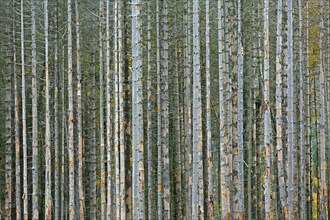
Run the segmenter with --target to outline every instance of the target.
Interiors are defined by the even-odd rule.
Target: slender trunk
[[[107,204],[106,213],[107,219],[110,219],[111,215],[111,127],[112,127],[110,114],[111,116],[111,83],[110,62],[110,4],[109,0],[107,0],[106,3],[106,129],[107,137],[106,135],[107,141],[107,147],[106,145],[107,153]]]
[[[306,69],[306,108],[306,133],[305,131],[306,139],[305,145],[306,151],[306,181],[307,209],[307,219],[311,219],[312,213],[312,185],[311,183],[312,177],[311,173],[312,169],[312,156],[311,135],[311,127],[310,102],[311,98],[310,83],[310,76],[309,55],[309,0],[307,0],[306,3],[306,55],[305,59]]]
[[[202,134],[202,121],[201,90],[201,84],[200,79],[201,75],[200,66],[200,49],[199,26],[199,0],[194,0],[193,3],[193,148],[192,181],[192,219],[204,219],[204,211],[203,178],[203,157]]]
[[[163,195],[162,174],[162,148],[161,141],[162,143],[161,134],[161,94],[160,86],[161,80],[160,69],[161,71],[160,62],[161,58],[160,57],[160,29],[159,8],[159,0],[156,0],[156,21],[157,43],[157,217],[158,219],[162,219],[163,211]]]
[[[5,49],[6,55],[5,60],[6,64],[6,76],[5,80],[6,80],[5,102],[6,118],[5,125],[6,131],[5,136],[6,140],[5,151],[5,180],[6,184],[5,189],[5,219],[12,219],[12,192],[13,188],[12,183],[12,128],[12,76],[13,78],[12,70],[13,72],[11,56],[12,54],[12,46],[10,46],[11,34],[10,20],[8,18],[5,28],[5,34],[7,42]],[[9,12],[10,1],[6,1],[6,8]],[[9,16],[9,13],[6,15]]]
[[[103,0],[99,0],[99,26],[100,24],[99,31],[99,81],[100,90],[99,92],[99,103],[100,107],[99,111],[100,123],[100,170],[101,182],[100,186],[101,200],[101,210],[100,208],[101,215],[100,215],[102,220],[103,220],[107,217],[105,217],[106,213],[106,207],[105,186],[105,180],[104,149],[104,120],[103,115],[104,117],[103,96],[103,75],[104,70],[103,45],[103,34],[104,24],[103,26],[104,18],[104,5]]]
[[[238,117],[237,115],[238,121],[238,126],[237,130],[238,134],[238,154],[237,159],[238,165],[237,163],[238,175],[238,207],[239,219],[245,219],[245,214],[244,201],[245,203],[244,194],[244,151],[243,122],[244,124],[243,117],[244,106],[243,99],[243,48],[241,40],[242,36],[241,27],[242,23],[241,16],[241,0],[238,0],[238,30],[237,55],[238,63],[237,61],[238,69],[238,73],[237,78],[238,82],[237,93],[238,99],[237,103]]]
[[[124,35],[124,31],[125,27],[124,22],[124,12],[125,14],[124,5],[124,0],[118,0],[118,56],[119,60],[118,65],[118,87],[117,91],[118,99],[116,103],[118,104],[119,116],[118,126],[115,127],[120,130],[116,134],[119,139],[119,161],[123,161],[120,164],[120,202],[121,212],[120,214],[122,219],[130,218],[126,215],[126,211],[130,211],[129,207],[126,209],[126,200],[125,202],[126,194],[126,179],[125,148],[125,134],[124,103],[124,94],[123,90],[124,82],[123,84],[124,76]]]
[[[82,108],[81,85],[82,77],[81,68],[80,35],[80,31],[79,4],[79,0],[75,0],[76,27],[76,60],[77,76],[76,74],[77,80],[77,86],[76,90],[77,94],[76,96],[77,98],[77,122],[78,144],[78,181],[79,203],[79,215],[80,219],[84,219],[85,203],[83,184],[83,149],[82,124],[83,126],[82,117]]]
[[[17,220],[21,219],[21,179],[20,175],[21,173],[20,163],[21,165],[20,158],[20,147],[19,116],[19,111],[20,113],[19,104],[19,98],[17,68],[17,63],[16,42],[16,35],[15,20],[14,18],[13,39],[13,43],[14,47],[13,52],[13,61],[14,83],[14,89],[15,103],[14,107],[15,117],[14,122],[15,120],[15,168],[16,166],[15,173],[15,190],[16,212],[16,218]]]
[[[61,184],[61,219],[64,219],[65,213],[67,209],[65,206],[65,193],[64,195],[65,187],[65,152],[66,142],[65,144],[66,139],[66,135],[65,130],[66,132],[66,125],[65,120],[66,116],[65,105],[65,59],[65,54],[64,46],[62,46],[62,67],[61,72],[62,70],[61,95],[61,102],[62,110],[61,108],[62,120],[61,139]]]
[[[222,21],[223,7],[223,0],[218,0],[218,56],[219,64],[218,62],[219,76],[219,101],[220,123],[220,157],[221,191],[221,208],[222,206],[221,215],[221,220],[230,219],[230,200],[229,179],[226,178],[228,174],[227,172],[228,168],[228,155],[226,142],[225,137],[225,110],[224,89],[225,81],[224,77],[223,66],[224,65],[223,60],[223,31],[224,33]]]
[[[180,105],[180,98],[181,100],[179,89],[179,56],[178,51],[180,47],[179,43],[179,39],[177,37],[175,44],[174,54],[175,54],[174,80],[173,82],[174,86],[173,86],[175,98],[174,102],[174,106],[173,110],[175,115],[174,122],[174,128],[175,133],[174,142],[174,146],[176,146],[174,152],[173,164],[175,167],[175,191],[176,189],[175,196],[175,207],[173,207],[172,212],[171,218],[175,217],[181,219],[182,215],[181,216],[182,210],[182,198],[181,187],[182,189],[181,180],[181,170],[182,170],[181,166],[182,162],[181,157],[181,146],[182,148],[181,139],[181,133],[180,124],[181,120]],[[177,16],[175,16],[174,27],[174,33],[177,33]]]
[[[90,59],[90,91],[91,91],[90,95],[90,99],[91,103],[90,110],[91,133],[90,140],[90,195],[90,218],[91,220],[95,220],[97,217],[97,200],[96,191],[97,187],[96,182],[96,120],[96,96],[95,87],[96,81],[95,76],[95,53],[93,45],[91,46]]]
[[[210,35],[209,37],[210,28],[209,24],[210,20],[209,15],[210,15],[210,11],[209,0],[205,0],[206,20],[206,28],[205,33],[206,43],[205,47],[206,51],[206,58],[205,56],[206,62],[206,117],[206,122],[207,144],[207,172],[208,176],[207,183],[207,215],[208,219],[214,219],[213,212],[213,182],[212,178],[213,162],[212,156],[211,125],[211,108],[210,85]]]
[[[74,172],[75,174],[74,165],[74,141],[73,108],[73,84],[72,80],[73,76],[72,69],[72,55],[73,57],[72,48],[72,23],[71,0],[67,0],[68,14],[68,68],[68,122],[68,151],[69,173],[69,220],[75,220],[75,179]]]
[[[320,21],[319,26],[320,30],[319,45],[320,49],[319,58],[319,72],[320,70],[319,79],[319,85],[320,91],[319,104],[320,114],[319,118],[320,140],[320,180],[319,184],[320,190],[320,206],[319,208],[320,214],[319,218],[323,220],[323,219],[327,219],[326,205],[326,195],[327,197],[326,188],[326,164],[325,141],[325,78],[324,78],[323,51],[324,24],[323,17],[323,0],[319,0],[319,13]]]
[[[288,57],[287,55],[288,63],[287,71],[288,79],[288,93],[287,97],[288,101],[287,111],[288,125],[288,133],[287,137],[288,149],[288,167],[287,171],[288,179],[288,215],[289,219],[295,219],[295,209],[294,198],[296,194],[295,184],[294,183],[296,174],[295,171],[295,158],[294,154],[295,150],[294,147],[295,140],[294,125],[295,121],[294,112],[294,84],[293,61],[293,0],[288,0],[288,30]]]
[[[185,127],[184,129],[185,133],[184,137],[185,137],[184,143],[185,141],[184,152],[185,162],[184,167],[185,173],[184,178],[185,176],[185,193],[186,197],[185,208],[183,214],[183,218],[191,218],[191,186],[192,182],[191,177],[191,163],[192,157],[191,153],[192,145],[192,136],[191,101],[191,57],[190,50],[191,52],[190,32],[191,28],[190,27],[190,0],[185,0],[184,3],[186,11],[184,14],[184,58],[184,92],[185,96],[184,101],[184,121]]]
[[[302,219],[306,219],[306,183],[305,185],[306,177],[306,171],[305,166],[306,162],[305,157],[305,137],[304,132],[305,126],[304,95],[305,97],[304,85],[305,81],[304,83],[303,61],[302,30],[302,9],[301,0],[298,0],[298,5],[299,27],[299,88],[299,114],[300,128],[299,126],[300,134],[299,148],[300,150],[300,184],[299,188],[300,194],[299,192],[300,198],[300,218]]]
[[[133,210],[133,219],[145,219],[144,208],[144,170],[143,157],[144,153],[143,136],[143,109],[142,102],[143,98],[142,79],[142,57],[141,20],[141,5],[140,0],[133,0],[132,3],[132,71],[132,104],[133,126],[132,131],[133,165],[133,171],[132,175],[133,181],[132,185],[133,187],[133,202],[132,206]]]
[[[60,194],[59,181],[59,140],[58,119],[58,5],[57,0],[55,2],[54,22],[55,28],[55,29],[54,52],[54,142],[55,154],[54,163],[55,167],[54,168],[55,188],[54,192],[55,194],[54,209],[55,219],[59,219],[59,198]]]
[[[15,104],[14,108],[15,116],[15,167],[16,165],[15,174],[15,182],[16,180],[15,189],[16,213],[16,219],[19,220],[21,219],[21,179],[20,174],[21,176],[20,159],[20,143],[19,122],[19,98],[18,83],[17,68],[17,64],[16,43],[16,24],[15,19],[14,17],[13,26],[13,61],[14,83],[14,88]]]
[[[120,157],[119,153],[120,149],[119,136],[119,112],[118,99],[119,91],[118,84],[119,76],[118,78],[119,72],[119,64],[120,60],[119,56],[118,43],[118,18],[119,0],[116,0],[114,4],[115,4],[115,9],[114,7],[115,12],[114,37],[115,69],[115,80],[114,84],[115,90],[115,127],[114,136],[115,147],[114,151],[115,163],[115,194],[116,202],[116,218],[120,218],[121,213],[121,209],[120,184]]]
[[[20,13],[21,23],[21,72],[22,92],[21,96],[22,102],[22,137],[23,159],[23,197],[22,195],[23,203],[23,211],[24,219],[27,220],[28,218],[28,186],[27,177],[28,173],[27,168],[27,142],[26,121],[26,97],[25,76],[25,50],[24,41],[25,43],[24,36],[24,1],[22,0],[20,5],[21,7]]]
[[[161,21],[161,28],[162,32],[160,36],[161,36],[161,76],[160,86],[161,94],[161,142],[162,154],[163,170],[162,174],[163,184],[163,219],[170,219],[171,214],[170,205],[171,198],[170,197],[170,179],[169,148],[169,112],[168,79],[168,33],[167,0],[162,0]]]
[[[150,6],[151,4],[149,0],[147,3],[147,32],[148,30],[147,37],[147,145],[148,177],[148,219],[152,220],[154,207],[153,199],[154,201],[153,188],[153,176],[154,172],[153,161],[153,139],[152,141],[153,136],[152,113],[152,108],[153,110],[152,103],[152,68],[151,64],[152,60],[151,51],[152,50],[151,43],[151,10]]]
[[[288,219],[287,212],[287,208],[286,201],[287,197],[286,192],[285,176],[284,169],[283,155],[282,122],[282,70],[283,72],[282,63],[282,0],[278,0],[277,17],[277,28],[276,51],[276,138],[277,160],[278,178],[279,184],[278,182],[279,187],[280,199],[282,214],[282,219]]]
[[[265,219],[271,219],[270,207],[271,205],[271,175],[270,171],[271,161],[270,155],[271,153],[270,140],[271,130],[270,119],[270,115],[269,82],[269,11],[269,0],[265,0],[264,3],[264,128],[265,162],[265,175],[264,173],[265,188],[264,192],[265,198]]]

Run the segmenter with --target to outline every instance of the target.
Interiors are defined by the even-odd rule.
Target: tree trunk
[[[203,177],[203,157],[202,134],[202,123],[201,88],[201,84],[200,79],[201,75],[200,66],[200,49],[199,26],[199,0],[194,0],[193,3],[193,144],[192,185],[192,219],[204,219],[204,210]]]
[[[96,180],[97,176],[96,169],[96,157],[97,159],[96,150],[96,97],[95,86],[96,82],[95,67],[95,58],[94,43],[91,47],[90,58],[90,92],[91,90],[90,97],[91,104],[90,111],[91,132],[90,141],[90,183],[89,181],[90,189],[90,218],[91,220],[95,220],[97,217],[97,198],[96,191],[97,187]]]
[[[301,0],[298,0],[298,5],[299,27],[299,81],[299,118],[300,124],[299,128],[300,132],[300,139],[299,143],[300,155],[300,182],[299,186],[300,204],[300,218],[302,219],[306,219],[306,178],[306,171],[305,166],[306,162],[305,157],[305,126],[304,95],[305,97],[304,84],[305,83],[304,78],[305,76],[303,70],[303,61],[302,28],[302,9]]]
[[[147,154],[148,180],[148,219],[152,219],[154,207],[153,182],[154,167],[153,164],[153,134],[152,113],[153,108],[152,101],[152,78],[153,80],[152,71],[152,67],[151,65],[152,61],[151,48],[152,50],[151,41],[151,3],[149,0],[147,3],[147,60]]]
[[[67,68],[68,74],[68,151],[69,173],[69,219],[74,220],[75,218],[75,180],[74,171],[75,173],[74,166],[74,141],[73,108],[73,84],[72,80],[73,76],[72,71],[72,54],[73,56],[72,49],[72,21],[71,4],[71,0],[67,0],[68,14],[68,70]]]
[[[12,70],[13,72],[12,63],[12,50],[11,41],[11,32],[10,19],[8,19],[5,28],[5,35],[7,44],[5,48],[6,55],[5,59],[6,75],[5,81],[6,79],[5,104],[6,117],[5,126],[6,130],[5,136],[6,140],[5,151],[5,180],[6,184],[5,189],[5,219],[12,219],[12,192],[13,188],[12,183],[12,145],[13,147],[12,140],[12,76],[13,78]],[[6,1],[6,11],[11,12],[10,8],[8,8],[12,5],[10,1]],[[13,18],[8,12],[7,16],[10,16],[9,18]]]
[[[206,20],[206,28],[205,33],[206,45],[206,58],[205,56],[206,62],[206,122],[207,144],[207,172],[208,176],[207,181],[207,215],[208,219],[214,219],[213,212],[213,186],[212,173],[213,169],[212,148],[212,143],[211,136],[212,138],[211,129],[211,108],[210,85],[210,35],[209,37],[210,28],[209,24],[210,20],[209,16],[210,12],[209,0],[205,0]]]
[[[142,79],[142,54],[141,23],[141,7],[140,0],[133,0],[132,3],[132,95],[132,104],[133,126],[132,131],[133,165],[132,182],[133,190],[133,206],[132,204],[133,212],[133,219],[145,219],[144,208],[144,170],[143,157],[144,153],[143,136],[143,109],[142,102],[143,98]]]
[[[245,202],[244,195],[244,145],[243,128],[244,124],[243,117],[244,106],[243,99],[243,48],[241,40],[242,37],[241,28],[242,23],[241,18],[241,0],[238,0],[238,43],[237,41],[238,46],[237,50],[238,68],[238,76],[237,74],[238,85],[237,89],[238,97],[237,107],[238,113],[238,126],[237,130],[238,134],[238,154],[237,158],[238,180],[238,207],[239,219],[244,219],[245,215],[244,202]]]
[[[319,86],[320,90],[319,105],[320,113],[319,118],[320,140],[320,179],[319,183],[320,197],[320,202],[319,211],[320,215],[319,218],[323,220],[323,219],[327,219],[326,202],[326,195],[327,197],[326,188],[326,164],[325,141],[325,80],[324,78],[323,51],[324,24],[323,17],[323,0],[319,0],[319,13],[320,21],[319,26],[320,30],[319,45],[320,50],[319,57],[319,69],[320,73],[319,78]]]
[[[101,208],[100,210],[101,214],[100,215],[102,220],[105,220],[106,216],[106,207],[105,186],[105,180],[104,149],[104,120],[103,115],[104,117],[103,96],[103,76],[104,68],[103,47],[103,41],[104,39],[103,34],[104,24],[103,26],[104,18],[104,5],[103,0],[100,0],[99,3],[99,58],[99,85],[100,87],[99,96],[100,110],[99,108],[100,126],[100,170],[101,182],[100,186],[101,200]]]
[[[284,169],[283,145],[282,132],[282,76],[283,72],[282,61],[282,0],[279,0],[277,7],[277,28],[276,51],[276,140],[277,158],[278,180],[281,207],[282,219],[288,219],[287,210],[287,206],[286,202],[287,198],[286,191],[286,185]]]
[[[170,175],[169,152],[169,111],[168,78],[168,20],[167,13],[168,15],[167,6],[167,0],[162,0],[161,20],[161,28],[162,32],[160,36],[161,36],[161,43],[160,41],[161,49],[161,71],[160,75],[161,79],[160,83],[161,97],[161,142],[162,154],[163,170],[162,174],[163,184],[163,203],[164,207],[163,212],[163,219],[170,219],[171,214],[170,205],[171,198],[170,197]]]
[[[163,195],[162,168],[162,147],[161,142],[162,144],[161,127],[161,89],[160,91],[161,83],[161,68],[160,63],[161,59],[160,54],[160,41],[161,43],[160,34],[160,29],[159,8],[159,0],[156,0],[156,21],[157,43],[157,217],[158,219],[162,219],[163,211]]]
[[[265,219],[271,219],[270,207],[271,205],[271,175],[270,171],[271,161],[271,149],[270,144],[271,126],[270,115],[269,82],[269,0],[265,0],[264,3],[264,130],[265,160],[266,164],[265,165],[264,182],[265,180],[265,189],[264,193],[265,197]]]
[[[22,195],[23,203],[23,212],[24,220],[28,220],[28,186],[27,177],[28,173],[27,168],[27,142],[26,121],[26,100],[25,73],[25,52],[24,41],[25,43],[24,36],[24,1],[22,0],[20,5],[21,7],[20,13],[21,23],[21,72],[22,92],[21,96],[22,102],[22,137],[23,159],[23,197]]]
[[[191,190],[192,190],[191,186],[192,182],[191,175],[192,154],[191,156],[192,144],[192,121],[191,115],[192,117],[191,110],[191,36],[190,32],[191,28],[190,17],[190,0],[185,0],[184,8],[186,9],[186,13],[184,15],[184,59],[184,91],[185,95],[184,102],[184,119],[185,129],[184,127],[185,135],[184,133],[185,141],[184,139],[185,145],[184,154],[185,162],[184,167],[185,173],[184,178],[185,176],[185,193],[186,197],[185,208],[183,214],[183,218],[191,218]]]
[[[60,196],[59,179],[59,141],[58,120],[58,5],[57,0],[55,2],[54,23],[55,29],[54,50],[54,149],[55,153],[54,158],[54,178],[55,185],[54,192],[55,196],[54,200],[54,211],[55,219],[59,219],[59,200]]]

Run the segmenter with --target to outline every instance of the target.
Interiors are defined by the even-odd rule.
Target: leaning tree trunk
[[[143,126],[143,100],[142,77],[142,55],[141,24],[142,24],[141,17],[141,5],[140,0],[133,0],[132,3],[132,95],[132,106],[133,126],[132,131],[133,165],[132,181],[133,191],[133,202],[132,206],[133,210],[133,219],[145,219],[144,207],[145,203],[144,198],[144,168],[143,157],[144,153]]]

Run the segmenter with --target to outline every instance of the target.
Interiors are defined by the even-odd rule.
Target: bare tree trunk
[[[323,51],[324,24],[323,17],[323,0],[319,0],[319,13],[320,21],[319,25],[320,31],[319,44],[320,48],[319,61],[319,69],[320,73],[319,78],[319,85],[320,91],[319,104],[320,114],[319,118],[320,140],[320,180],[319,184],[320,196],[320,203],[319,210],[320,214],[319,218],[323,220],[323,219],[327,219],[326,202],[326,198],[327,194],[326,189],[326,164],[325,141],[325,80],[324,78]]]
[[[295,122],[294,118],[294,90],[293,55],[293,0],[288,0],[288,41],[288,67],[287,71],[288,77],[288,109],[287,113],[288,123],[288,136],[287,134],[288,142],[288,162],[287,166],[288,166],[287,172],[288,178],[288,214],[289,219],[295,219],[295,208],[294,199],[296,192],[294,181],[295,175],[296,175],[294,165],[295,167],[294,147],[295,139],[294,126]]]
[[[19,104],[19,97],[18,84],[17,67],[17,63],[16,42],[16,30],[15,26],[16,26],[15,18],[14,17],[13,26],[13,43],[14,47],[13,52],[13,61],[14,83],[14,87],[15,105],[14,109],[15,113],[15,167],[16,165],[15,174],[15,188],[16,214],[16,219],[19,220],[21,219],[21,179],[20,174],[21,176],[20,161],[20,148],[19,117],[19,111],[20,113]]]
[[[59,219],[59,201],[60,195],[59,180],[59,140],[58,119],[58,4],[57,0],[55,2],[54,22],[55,28],[54,53],[54,147],[55,151],[54,160],[54,178],[55,185],[54,192],[55,196],[54,200],[54,211],[55,219]]]
[[[163,184],[163,203],[164,207],[163,212],[163,219],[170,219],[171,215],[170,204],[171,199],[170,196],[170,175],[169,152],[169,115],[168,76],[168,20],[167,13],[168,15],[167,4],[167,0],[162,0],[161,20],[161,28],[162,32],[160,36],[161,36],[161,76],[160,86],[161,94],[161,142],[162,154],[163,170],[162,174]]]
[[[5,219],[12,219],[12,192],[13,188],[12,183],[12,145],[13,147],[12,140],[12,79],[13,75],[12,72],[13,70],[11,61],[12,50],[12,46],[9,46],[11,42],[11,33],[10,20],[8,19],[5,28],[5,35],[7,44],[5,48],[6,55],[5,60],[6,81],[5,102],[6,119],[5,124],[6,131],[5,136],[6,140],[5,151],[5,180],[6,184],[5,189]],[[5,6],[9,13],[11,11],[9,7],[12,5],[10,1],[6,1],[6,5]],[[12,18],[8,12],[7,16],[9,16],[8,18]]]
[[[143,136],[143,109],[142,102],[143,98],[142,79],[142,56],[141,23],[141,7],[140,0],[133,0],[132,3],[132,71],[132,106],[133,126],[132,131],[133,165],[133,171],[132,175],[133,181],[132,185],[133,187],[133,219],[145,219],[144,206],[144,168],[143,157],[144,153]]]
[[[211,129],[211,108],[210,85],[210,35],[209,37],[210,31],[210,25],[209,27],[210,19],[209,17],[210,13],[210,9],[209,0],[205,0],[206,20],[206,25],[205,36],[206,42],[205,46],[206,52],[205,63],[206,61],[206,122],[207,144],[207,172],[208,176],[207,183],[207,215],[208,219],[214,219],[213,212],[213,186],[212,173],[213,169],[212,148],[212,143],[211,136],[212,138]]]
[[[192,122],[191,115],[192,117],[191,110],[191,65],[191,42],[190,29],[191,31],[190,22],[190,0],[184,0],[184,8],[186,9],[186,13],[184,13],[184,57],[184,91],[185,95],[184,102],[184,121],[185,127],[184,129],[185,133],[184,135],[185,139],[184,152],[185,162],[184,166],[185,174],[184,173],[185,181],[185,193],[186,197],[185,208],[183,214],[183,218],[191,218],[191,186],[192,182],[191,177],[191,167],[192,157],[191,153],[192,147]]]
[[[15,18],[14,16],[13,27],[13,61],[14,83],[14,89],[15,103],[14,107],[15,117],[15,149],[15,168],[16,166],[15,173],[15,190],[16,212],[16,219],[19,220],[21,219],[21,179],[20,174],[21,176],[20,161],[20,148],[19,117],[19,97],[18,84],[17,67],[17,63],[16,42],[16,23]]]
[[[305,60],[306,66],[306,117],[306,133],[305,131],[306,138],[306,143],[305,141],[306,148],[306,168],[307,166],[306,173],[306,180],[307,186],[306,184],[307,204],[307,219],[311,219],[312,213],[312,186],[311,182],[312,178],[312,156],[311,135],[311,125],[310,104],[311,100],[310,81],[310,76],[309,55],[309,0],[306,0],[306,56]]]
[[[125,131],[124,106],[124,96],[123,98],[124,93],[123,89],[124,81],[123,83],[124,77],[124,33],[124,27],[125,29],[124,20],[124,12],[125,14],[124,5],[124,0],[118,0],[118,56],[119,60],[118,65],[118,100],[119,120],[118,128],[119,132],[115,134],[119,137],[119,146],[118,146],[120,153],[119,157],[119,161],[124,161],[120,163],[120,202],[121,212],[120,214],[122,219],[130,218],[126,215],[126,211],[131,211],[129,210],[130,209],[126,210],[126,200],[125,202],[126,194],[126,182],[125,175],[126,177],[125,156]]]
[[[77,79],[77,86],[76,90],[77,94],[77,122],[78,144],[78,181],[79,203],[79,215],[80,219],[84,219],[85,213],[85,201],[83,185],[83,149],[82,124],[83,126],[82,117],[82,101],[81,92],[82,94],[81,87],[82,76],[81,69],[81,55],[80,49],[81,51],[80,42],[80,31],[79,4],[79,0],[75,0],[76,27],[76,57]]]
[[[299,191],[300,199],[300,218],[302,219],[306,219],[306,183],[305,185],[306,179],[306,169],[305,164],[306,166],[305,153],[305,123],[304,98],[305,94],[304,87],[305,87],[304,83],[303,61],[302,28],[302,9],[301,0],[298,0],[298,5],[299,27],[299,81],[299,116],[300,124],[299,128],[300,132],[300,140],[299,144],[300,154],[300,173],[299,171],[300,177]]]
[[[244,105],[243,100],[243,48],[241,40],[242,36],[241,29],[242,22],[241,17],[241,0],[238,0],[238,40],[237,44],[238,48],[237,47],[238,71],[237,79],[238,81],[238,85],[237,89],[238,97],[237,106],[238,114],[237,118],[238,118],[238,146],[237,166],[238,172],[238,207],[239,219],[245,219],[245,211],[244,204],[245,200],[244,193],[244,146],[243,127],[244,123],[243,118]]]
[[[69,159],[68,157],[69,167],[69,220],[75,220],[75,191],[74,160],[74,140],[73,109],[73,84],[72,80],[73,76],[72,71],[72,54],[73,56],[72,49],[72,21],[71,4],[71,0],[67,0],[68,14],[68,68],[68,153]]]
[[[106,3],[106,129],[107,147],[106,145],[107,153],[107,204],[106,213],[107,219],[110,219],[111,215],[111,162],[111,135],[112,137],[111,130],[112,125],[110,116],[111,114],[111,83],[110,62],[110,5],[109,0],[107,0]]]
[[[282,130],[282,76],[283,72],[282,61],[282,0],[279,0],[277,7],[277,28],[276,51],[276,139],[277,159],[278,179],[279,183],[278,184],[279,186],[280,200],[283,220],[288,218],[287,209],[287,205],[286,201],[287,197],[286,192],[286,185],[284,169],[283,147]]]
[[[95,86],[96,82],[95,77],[95,52],[93,48],[94,45],[91,46],[90,63],[90,78],[91,76],[90,85],[90,92],[91,90],[90,97],[91,101],[90,114],[91,127],[90,148],[90,184],[90,218],[91,220],[95,220],[97,217],[97,198],[96,191],[97,187],[96,182],[96,121],[95,123],[96,115],[96,97]]]
[[[62,46],[62,70],[61,95],[61,103],[62,107],[61,111],[62,117],[62,131],[61,137],[62,135],[62,139],[61,148],[62,146],[61,153],[61,202],[61,219],[64,219],[66,210],[68,209],[65,207],[65,192],[64,194],[65,188],[65,181],[66,177],[65,172],[65,152],[66,142],[65,144],[66,138],[66,132],[65,134],[66,129],[66,125],[65,120],[66,116],[65,105],[65,59],[65,53],[64,46]]]
[[[173,112],[174,110],[174,129],[175,133],[174,142],[175,149],[173,149],[174,156],[173,157],[173,162],[172,166],[174,166],[175,186],[175,200],[174,198],[175,205],[172,209],[171,218],[175,218],[182,219],[182,191],[181,193],[182,185],[181,177],[182,169],[181,148],[182,148],[180,123],[181,121],[180,103],[181,97],[180,98],[179,83],[179,53],[178,51],[180,47],[179,42],[179,37],[175,41],[175,45],[174,52],[175,56],[173,88],[174,92],[174,97],[175,97],[173,105],[174,105]],[[177,16],[175,16],[174,27],[174,33],[178,33],[177,28]]]
[[[119,38],[118,29],[118,18],[119,0],[116,0],[114,4],[115,4],[114,8],[115,12],[114,34],[114,38],[115,68],[115,107],[114,105],[115,111],[115,130],[114,135],[115,135],[114,139],[115,145],[114,153],[115,161],[115,190],[116,212],[116,219],[120,218],[121,212],[120,181],[120,157],[119,153],[120,149],[119,136],[119,102],[118,98],[119,94],[118,95],[119,91],[118,83],[119,77],[118,78],[119,72],[119,64],[120,60],[119,56],[119,46],[118,42]]]
[[[264,3],[264,134],[265,156],[265,162],[266,160],[264,177],[265,185],[265,192],[264,190],[265,197],[265,219],[271,219],[270,207],[271,205],[271,174],[270,172],[271,160],[270,156],[271,152],[270,142],[271,128],[270,114],[269,83],[269,0],[265,0]]]
[[[100,215],[102,220],[105,220],[106,212],[106,206],[105,185],[105,175],[104,154],[104,120],[103,115],[104,117],[103,96],[103,74],[104,70],[103,45],[103,32],[104,24],[103,26],[104,18],[104,5],[103,0],[99,0],[99,26],[100,24],[99,31],[99,81],[100,90],[99,92],[99,100],[100,105],[99,109],[100,125],[100,164],[101,184],[100,188],[101,198],[101,210],[100,208],[101,215]]]
[[[160,91],[161,83],[161,72],[160,59],[161,61],[160,52],[160,29],[159,8],[159,0],[156,0],[156,21],[157,43],[157,155],[157,208],[157,217],[158,219],[162,219],[163,211],[163,187],[162,182],[163,184],[162,177],[162,150],[161,121],[161,89]]]
[[[25,62],[24,31],[24,1],[22,0],[20,5],[21,7],[20,13],[21,23],[21,34],[20,32],[21,38],[21,70],[22,92],[21,96],[22,102],[22,137],[23,159],[23,197],[22,195],[23,203],[23,211],[24,219],[27,220],[28,218],[28,186],[27,177],[28,173],[27,168],[27,143],[26,122],[26,97],[25,76]]]
[[[199,0],[194,0],[193,3],[193,155],[192,188],[192,219],[204,219],[204,210],[203,177],[203,157],[202,134],[202,117],[201,94],[201,84],[200,79],[201,75],[200,68],[200,49],[199,26]]]
[[[49,100],[50,102],[49,87],[49,59],[48,36],[48,0],[44,0],[44,14],[45,18],[44,22],[45,34],[45,89],[46,109],[45,116],[46,120],[45,129],[45,164],[46,168],[45,175],[45,219],[51,219],[52,213],[52,208],[51,185],[51,180],[52,176],[51,171],[51,148],[50,119],[50,107]]]
[[[148,219],[152,220],[154,207],[153,182],[153,176],[154,172],[153,161],[153,142],[152,137],[153,139],[152,110],[153,109],[152,104],[152,68],[151,64],[152,60],[151,49],[152,49],[151,42],[151,3],[149,0],[147,3],[147,60],[147,156],[148,166],[147,164],[148,170]]]

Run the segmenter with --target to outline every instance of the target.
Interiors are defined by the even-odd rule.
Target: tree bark
[[[73,84],[72,80],[73,76],[72,71],[72,54],[73,56],[72,49],[72,25],[71,0],[67,0],[68,14],[68,68],[68,122],[68,152],[69,174],[69,219],[74,220],[75,218],[75,180],[74,171],[75,173],[74,166],[74,141],[73,108]]]
[[[133,0],[132,3],[132,72],[132,105],[133,125],[132,131],[133,165],[132,182],[133,190],[133,202],[132,206],[133,210],[133,219],[145,219],[144,206],[145,205],[144,198],[144,168],[143,157],[144,153],[143,126],[143,109],[142,102],[143,98],[142,79],[142,54],[141,23],[141,5],[140,0]]]
[[[199,0],[194,0],[193,3],[193,147],[192,180],[192,219],[204,219],[204,209],[203,176],[203,157],[202,134],[202,123],[201,88],[201,84],[200,79],[201,75],[200,66],[200,49],[199,26]]]

